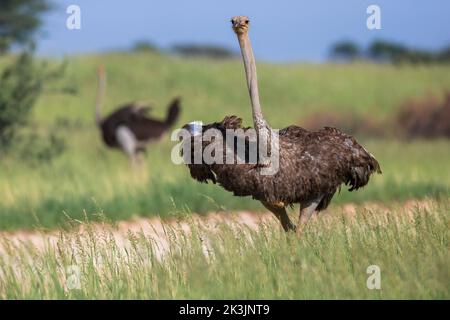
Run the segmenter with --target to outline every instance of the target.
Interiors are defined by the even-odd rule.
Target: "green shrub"
[[[63,151],[63,141],[53,133],[45,135],[39,134],[33,130],[23,131],[24,128],[29,125],[29,118],[32,110],[36,102],[43,90],[45,84],[51,83],[54,78],[60,77],[63,73],[65,68],[65,63],[55,70],[49,70],[44,63],[40,64],[36,63],[30,52],[24,52],[18,56],[16,60],[3,71],[0,76],[0,151],[4,154],[14,149],[19,152],[20,157],[25,160],[33,158],[40,160],[48,160]]]
[[[31,54],[24,53],[19,56],[15,62],[4,70],[0,77],[0,150],[4,151],[10,147],[14,142],[14,138],[19,128],[25,124],[34,105],[42,89],[42,78],[37,72]]]

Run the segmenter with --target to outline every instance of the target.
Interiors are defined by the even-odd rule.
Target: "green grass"
[[[105,110],[111,110],[121,103],[137,100],[149,100],[154,102],[156,107],[155,114],[164,115],[165,108],[171,97],[178,95],[183,98],[184,111],[179,122],[181,124],[197,119],[208,121],[216,121],[230,114],[238,114],[249,124],[251,120],[251,115],[243,68],[240,60],[225,61],[194,59],[181,59],[149,54],[127,54],[123,53],[98,56],[83,56],[69,58],[66,78],[52,87],[75,88],[78,92],[76,96],[72,96],[50,93],[40,100],[35,112],[36,120],[40,123],[51,123],[56,119],[63,117],[92,126],[93,110],[96,88],[96,69],[100,64],[104,64],[107,74],[107,95]],[[328,111],[357,112],[379,118],[389,116],[406,99],[422,96],[429,93],[442,97],[445,91],[450,89],[450,65],[404,66],[361,64],[342,65],[336,64],[313,65],[307,64],[268,64],[260,63],[258,67],[258,76],[264,113],[274,127],[282,127],[288,124],[301,122],[302,117],[316,111]]]
[[[250,198],[235,197],[218,186],[209,184],[201,184],[191,179],[186,167],[173,165],[169,157],[171,145],[167,143],[161,143],[150,148],[144,172],[134,173],[129,166],[127,159],[120,154],[104,150],[98,142],[98,149],[88,150],[84,153],[75,155],[69,151],[53,163],[37,167],[28,167],[24,164],[13,162],[5,162],[0,177],[0,229],[9,230],[35,227],[54,228],[64,221],[67,215],[79,220],[86,214],[93,220],[97,219],[98,213],[102,212],[111,220],[129,219],[138,216],[156,216],[167,217],[176,216],[185,211],[204,213],[211,211],[241,209],[265,210],[260,204]],[[365,146],[379,158],[384,174],[375,176],[366,188],[350,193],[344,188],[335,198],[333,203],[373,201],[396,201],[428,196],[441,197],[449,194],[450,177],[443,173],[448,172],[450,155],[449,142],[417,142],[409,144],[384,141],[368,141]],[[433,155],[432,162],[429,155]]]
[[[377,210],[369,211],[360,208],[353,217],[341,212],[323,216],[310,223],[300,238],[293,235],[286,236],[279,226],[273,223],[266,224],[258,232],[219,225],[214,232],[190,221],[191,233],[184,232],[177,227],[168,228],[166,232],[171,250],[158,260],[152,240],[142,233],[128,233],[128,249],[112,237],[111,231],[101,232],[84,224],[85,233],[62,233],[57,249],[49,245],[41,252],[26,243],[15,245],[4,239],[0,248],[4,248],[0,263],[0,299],[53,299],[57,298],[88,299],[297,299],[448,299],[450,295],[449,280],[448,230],[450,203],[448,198],[439,202],[428,201],[429,209],[416,209],[407,213],[399,207],[393,206],[388,213]],[[367,267],[376,264],[381,270],[381,290],[369,290],[366,285]],[[79,289],[69,289],[73,272],[67,269],[70,265],[79,268]],[[207,256],[204,247],[205,243],[209,243]]]
[[[249,125],[251,116],[242,67],[239,60],[223,61],[181,59],[149,54],[109,54],[101,56],[70,57],[66,76],[54,85],[39,99],[31,120],[37,130],[52,131],[66,139],[67,149],[64,154],[50,163],[33,164],[20,157],[9,156],[0,158],[0,231],[35,227],[54,228],[64,221],[66,215],[79,219],[86,214],[94,220],[101,211],[111,220],[127,219],[137,216],[175,216],[184,211],[203,213],[214,210],[261,209],[260,205],[249,198],[238,198],[216,186],[199,184],[191,179],[185,167],[174,165],[169,158],[173,144],[168,137],[148,149],[144,172],[133,173],[125,156],[104,146],[93,122],[93,105],[96,87],[95,68],[102,63],[106,66],[108,80],[105,113],[122,103],[133,100],[151,100],[156,102],[155,116],[164,117],[167,102],[175,95],[183,97],[183,110],[178,126],[193,120],[216,121],[228,114],[239,114]],[[361,64],[341,65],[311,65],[301,64],[285,65],[259,64],[259,73],[264,111],[270,123],[277,128],[295,123],[301,125],[303,117],[314,111],[325,110],[361,113],[376,118],[388,118],[403,100],[430,92],[439,95],[450,86],[450,66],[432,66],[420,67]],[[446,173],[450,168],[450,141],[421,141],[408,143],[384,140],[360,141],[379,159],[384,173],[375,177],[366,189],[351,193],[344,191],[334,199],[334,203],[372,201],[388,201],[429,196],[438,197],[449,194],[450,176]],[[56,94],[54,88],[75,88],[76,95]],[[0,67],[7,61],[0,60]]]
[[[343,188],[326,215],[311,223],[301,238],[286,236],[275,223],[259,231],[231,230],[223,225],[218,232],[191,224],[194,233],[187,234],[176,228],[167,231],[172,250],[161,261],[156,258],[152,241],[141,234],[129,234],[130,245],[125,252],[108,231],[99,232],[88,223],[82,225],[87,231],[82,236],[70,231],[63,231],[57,248],[48,245],[43,252],[28,243],[12,244],[8,233],[0,234],[0,298],[88,298],[255,298],[338,298],[385,299],[398,298],[449,299],[448,213],[450,208],[450,142],[446,140],[404,142],[384,139],[360,141],[380,162],[384,175],[375,175],[366,188],[350,193]],[[105,114],[120,104],[134,100],[150,100],[155,102],[154,116],[163,117],[167,103],[176,94],[183,98],[183,110],[178,126],[193,120],[216,121],[230,114],[238,114],[250,126],[251,116],[241,61],[188,60],[148,54],[110,54],[101,56],[70,57],[66,76],[48,89],[38,102],[32,116],[32,130],[53,131],[66,140],[67,150],[51,162],[31,162],[14,154],[0,157],[0,230],[35,229],[51,229],[67,225],[68,218],[85,221],[117,220],[156,216],[188,219],[189,214],[248,209],[264,210],[255,200],[235,197],[217,186],[200,184],[191,179],[186,168],[172,164],[169,153],[174,144],[167,137],[149,148],[143,170],[134,172],[124,155],[103,146],[93,121],[93,108],[96,86],[95,69],[100,63],[106,66],[108,81]],[[450,66],[401,66],[358,64],[344,65],[262,64],[258,65],[263,109],[273,128],[301,123],[303,118],[315,111],[352,112],[382,121],[389,119],[403,100],[430,93],[440,96],[450,88]],[[349,202],[359,203],[370,201],[390,206],[391,212],[358,210],[354,220],[343,214],[337,205]],[[412,218],[394,203],[412,198],[433,198],[430,210],[416,210]],[[368,265],[378,265],[381,270],[381,290],[368,290],[366,286]],[[72,264],[81,269],[81,290],[67,290],[67,268]],[[209,239],[214,255],[206,258],[201,249],[205,238]],[[59,87],[75,91],[75,96],[55,92]],[[0,69],[6,64],[8,57],[0,59]]]

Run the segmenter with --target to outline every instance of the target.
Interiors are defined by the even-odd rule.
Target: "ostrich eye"
[[[245,20],[245,24],[249,24],[249,20]]]
[[[234,24],[234,20],[232,19],[229,21],[233,24]]]

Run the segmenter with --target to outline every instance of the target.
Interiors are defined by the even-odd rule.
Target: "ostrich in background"
[[[95,117],[96,123],[102,134],[103,141],[108,147],[115,148],[119,148],[129,156],[133,164],[138,163],[139,157],[139,153],[145,151],[149,143],[162,137],[177,120],[180,112],[180,102],[179,98],[175,98],[168,107],[166,119],[162,120],[151,119],[147,114],[152,109],[149,106],[136,102],[129,103],[120,107],[105,118],[101,116],[101,106],[103,101],[106,84],[106,78],[104,69],[101,66],[98,70],[98,87],[95,111]]]
[[[309,219],[318,212],[327,208],[333,196],[342,184],[348,185],[350,192],[366,185],[372,173],[381,171],[378,161],[351,137],[334,128],[326,127],[320,131],[311,132],[293,125],[280,130],[278,138],[279,154],[279,169],[274,175],[265,175],[260,172],[267,165],[258,160],[256,164],[221,164],[214,162],[208,165],[203,159],[201,164],[187,164],[192,177],[201,182],[213,181],[237,196],[250,196],[259,201],[276,216],[285,231],[301,231]],[[231,19],[232,27],[237,36],[241,50],[252,109],[253,122],[257,137],[268,144],[273,130],[264,119],[260,105],[257,81],[256,66],[248,34],[249,19],[243,15]],[[225,117],[222,121],[200,126],[194,122],[183,126],[190,132],[191,140],[212,128],[221,133],[225,148],[227,136],[225,130],[230,129],[241,129],[246,130],[250,128],[242,128],[242,120],[235,115]],[[291,222],[285,207],[300,203],[300,210],[298,226]],[[202,150],[211,142],[202,141]],[[195,144],[191,144],[191,154],[195,153]]]

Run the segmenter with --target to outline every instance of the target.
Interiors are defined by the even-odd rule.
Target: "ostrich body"
[[[228,164],[214,163],[188,164],[191,176],[201,182],[213,181],[237,196],[250,196],[259,201],[277,217],[285,231],[292,231],[297,228],[289,219],[285,208],[296,203],[300,203],[299,232],[314,213],[326,209],[333,196],[342,184],[348,185],[350,192],[366,185],[372,172],[381,172],[378,161],[351,137],[334,128],[327,127],[314,133],[297,126],[290,126],[279,131],[279,170],[272,175],[265,175],[261,173],[262,164]],[[232,19],[233,29],[237,35],[242,53],[252,107],[253,120],[258,139],[262,139],[268,145],[272,130],[263,117],[259,101],[255,61],[248,36],[249,18],[240,16]],[[244,133],[250,128],[242,128],[242,120],[236,116],[227,116],[222,121],[202,126],[202,133],[214,127],[220,133],[224,141],[224,151],[228,142],[226,133],[227,129],[243,129]],[[210,142],[204,141],[201,147],[205,148]],[[195,144],[191,144],[191,154],[195,152],[194,148]],[[246,139],[243,135],[235,139]],[[189,123],[185,128],[192,129]],[[245,149],[248,150],[248,142]]]
[[[172,101],[168,107],[167,115],[166,119],[162,120],[153,119],[148,116],[148,112],[151,108],[138,102],[134,102],[123,105],[106,117],[102,118],[101,113],[101,106],[105,89],[106,80],[104,72],[101,67],[98,72],[98,89],[95,113],[96,122],[101,132],[104,143],[109,147],[114,148],[119,148],[125,152],[131,159],[134,164],[137,160],[138,153],[145,150],[149,143],[162,137],[176,121],[180,112],[179,99],[177,98]]]

